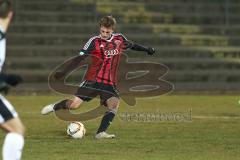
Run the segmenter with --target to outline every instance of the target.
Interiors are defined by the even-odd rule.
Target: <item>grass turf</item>
[[[142,99],[138,99],[136,106],[132,107],[127,106],[125,102],[121,102],[119,113],[113,124],[108,131],[117,135],[117,139],[107,140],[95,140],[93,137],[99,124],[100,118],[91,121],[83,122],[87,129],[87,133],[84,139],[80,140],[70,139],[66,134],[66,127],[69,122],[59,120],[54,114],[47,116],[40,115],[40,111],[43,106],[50,103],[64,98],[59,96],[11,96],[7,97],[15,107],[20,115],[27,129],[26,136],[26,142],[23,154],[23,160],[41,160],[45,159],[52,160],[78,160],[82,159],[87,160],[130,160],[134,159],[143,160],[204,160],[208,159],[213,160],[223,160],[230,159],[235,160],[240,159],[240,129],[239,125],[240,119],[240,105],[238,104],[239,96],[181,96],[163,96],[152,98]],[[159,113],[167,115],[176,114],[182,114],[189,115],[191,119],[185,120],[178,120],[174,119],[168,120],[152,120],[151,122],[137,121],[133,119],[129,121],[123,120],[120,115],[126,113]],[[82,107],[79,111],[83,111],[95,106],[99,103],[97,99]],[[2,144],[4,137],[4,133],[0,132],[0,139]]]

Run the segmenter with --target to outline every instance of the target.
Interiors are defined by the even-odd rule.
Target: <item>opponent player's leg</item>
[[[5,138],[2,150],[3,160],[13,160],[20,159],[21,157],[22,151],[24,144],[24,136],[23,138],[24,132],[24,126],[22,123],[13,107],[4,97],[0,96],[1,97],[0,104],[0,127],[6,131],[7,131],[7,134]]]
[[[46,106],[42,109],[41,114],[45,115],[58,110],[63,109],[75,109],[79,107],[83,102],[84,100],[83,101],[80,97],[74,96],[74,98],[72,99],[66,99],[56,103],[52,104],[50,104]]]
[[[14,160],[18,159],[19,160],[21,159],[22,151],[22,150],[24,146],[24,130],[25,130],[23,125],[19,118],[14,118],[10,120],[9,120],[1,125],[2,128],[8,132],[5,138],[3,145],[2,152],[3,160]]]
[[[24,135],[25,129],[24,125],[23,124],[19,118],[17,117],[12,119],[11,119],[6,122],[5,122],[1,124],[0,123],[1,128],[5,130],[7,132],[13,132],[17,133],[21,135]]]
[[[106,131],[112,122],[118,110],[119,106],[119,98],[117,97],[112,97],[108,99],[107,99],[106,103],[107,109],[108,107],[108,110],[104,115],[101,122],[96,135],[95,138],[99,139],[106,138],[114,138],[115,136],[114,134],[110,134],[106,133]]]

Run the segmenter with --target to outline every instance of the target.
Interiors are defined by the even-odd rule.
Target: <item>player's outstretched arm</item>
[[[151,47],[147,47],[136,43],[134,42],[126,41],[125,44],[126,48],[129,49],[127,48],[137,51],[143,51],[147,53],[149,55],[153,55],[155,53],[155,49]]]

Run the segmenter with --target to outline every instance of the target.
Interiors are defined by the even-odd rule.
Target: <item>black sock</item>
[[[62,109],[68,109],[69,107],[68,106],[69,100],[65,99],[67,100],[63,100],[55,104],[53,108],[55,112],[56,111]]]
[[[106,112],[102,119],[101,123],[98,129],[97,134],[101,132],[106,131],[109,126],[113,120],[115,116],[115,113],[111,112]]]

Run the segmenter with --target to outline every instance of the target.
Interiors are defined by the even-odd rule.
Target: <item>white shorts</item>
[[[14,108],[7,99],[0,94],[0,124],[4,123],[9,120],[14,118],[18,117],[18,115]]]

